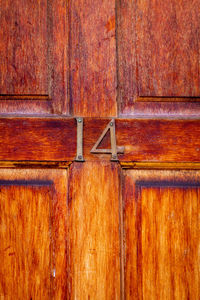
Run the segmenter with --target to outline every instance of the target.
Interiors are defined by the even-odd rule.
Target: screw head
[[[112,154],[112,158],[115,159],[118,157],[114,154],[113,156]]]
[[[81,123],[82,121],[82,119],[78,119],[78,123]]]
[[[113,122],[110,122],[110,126],[113,126]]]
[[[82,159],[82,155],[78,155],[78,159],[81,160]]]

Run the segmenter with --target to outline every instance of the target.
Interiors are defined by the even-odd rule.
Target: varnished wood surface
[[[114,1],[102,3],[98,1],[46,1],[42,0],[36,3],[29,3],[16,0],[14,2],[2,0],[1,7],[0,53],[2,58],[0,69],[0,113],[58,114],[93,117],[109,117],[118,115],[117,105],[119,109],[119,115],[165,115],[169,114],[197,116],[200,112],[198,101],[200,96],[198,71],[199,65],[198,59],[199,7],[198,2],[191,6],[190,2],[180,1],[162,2],[158,5],[149,1]]]
[[[37,3],[15,0],[13,6],[13,1],[1,0],[1,6],[0,55],[2,59],[0,69],[0,113],[39,114],[58,114],[93,117],[104,117],[137,115],[189,115],[196,116],[200,113],[199,104],[200,95],[198,70],[199,66],[198,55],[199,43],[198,39],[199,29],[199,4],[197,0],[193,5],[188,1],[175,1],[155,3],[148,1],[112,1],[101,3],[97,1],[49,1],[41,0]]]
[[[140,115],[144,114],[153,115],[199,115],[200,112],[198,103],[200,94],[198,70],[199,66],[198,56],[199,42],[198,37],[200,29],[198,20],[200,8],[198,0],[191,5],[191,1],[160,1],[159,3],[150,1],[132,1],[125,0],[117,2],[117,29],[118,93],[119,115]],[[186,103],[177,103],[179,102],[188,102]]]
[[[121,162],[175,162],[200,162],[200,120],[164,120],[116,119],[116,137],[117,145],[125,147],[124,154],[118,154],[118,157]],[[31,161],[40,161],[52,163],[50,161],[58,162],[73,161],[76,156],[76,120],[70,118],[63,119],[21,118],[11,119],[0,118],[0,160],[17,161]],[[109,122],[109,119],[95,119],[85,118],[83,129],[83,151],[84,159],[87,161],[111,160],[111,154],[92,154],[90,151]],[[100,146],[104,148],[110,148],[110,139],[109,133]]]
[[[117,78],[116,71],[116,49],[115,26],[115,0],[103,1],[70,0],[70,57],[70,92],[72,99],[73,112],[75,116],[100,117],[109,117],[117,115],[116,88],[116,82]]]
[[[199,169],[200,160],[199,81],[199,1],[157,1],[127,0],[113,1],[59,0],[19,1],[1,0],[0,6],[0,114],[0,201],[0,250],[3,258],[0,267],[0,299],[103,299],[143,299],[184,300],[200,298],[199,281],[199,171],[189,171],[189,169]],[[119,117],[143,116],[147,119],[116,119],[116,135],[117,145],[126,147],[124,154],[119,154],[120,164],[109,162],[111,154],[95,154],[89,153],[111,118]],[[57,117],[61,115],[91,117],[84,119],[83,146],[84,163],[72,163],[76,156],[77,128],[75,119]],[[105,149],[111,147],[108,133],[100,147]],[[11,113],[15,116],[26,113],[26,118],[10,118]],[[156,116],[170,118],[175,120],[151,119]],[[128,168],[155,170],[121,170],[121,167]],[[43,115],[44,118],[27,118],[33,116]],[[162,169],[181,169],[181,171],[168,171]],[[123,172],[123,187],[120,176]],[[70,166],[69,177],[66,169]]]
[[[68,78],[69,74],[68,61],[68,14],[66,1],[49,1],[41,0],[36,2],[32,1],[21,1],[17,0],[13,1],[8,1],[2,0],[0,3],[0,55],[1,59],[0,68],[0,113],[46,113],[69,114],[70,110],[69,106],[68,87]],[[41,101],[43,96],[51,101]]]
[[[0,236],[1,240],[1,252],[3,256],[3,263],[0,268],[0,296],[4,299],[14,297],[17,299],[30,299],[34,297],[38,299],[48,299],[51,295],[51,284],[50,271],[51,267],[50,262],[51,256],[49,227],[51,226],[49,223],[50,201],[49,196],[52,192],[50,186],[30,186],[29,188],[22,186],[1,185],[1,207],[0,211],[1,215],[1,232]]]
[[[136,14],[136,8],[135,1],[124,0],[122,1],[117,1],[116,9],[117,15],[117,61],[118,83],[118,103],[119,113],[127,115],[133,113],[133,107],[134,101],[137,96],[137,84],[136,61],[136,42],[135,44],[136,36],[135,24]]]
[[[25,299],[66,299],[67,280],[66,275],[66,222],[67,208],[66,204],[67,190],[67,170],[7,170],[1,169],[0,172],[0,244],[1,262],[0,267],[0,299],[14,299],[18,300]]]
[[[61,120],[35,119],[5,119],[0,122],[0,134],[2,142],[2,160],[10,160],[43,161],[59,161],[68,160],[70,161],[74,159],[76,155],[76,120],[74,119]]]
[[[120,253],[119,230],[119,172],[118,167],[115,163],[97,162],[80,163],[76,162],[70,168],[69,187],[68,210],[69,212],[67,217],[68,221],[69,246],[68,251],[68,281],[69,285],[68,294],[68,299],[78,299],[82,300],[89,299],[113,299],[117,300],[120,299]]]
[[[124,256],[125,288],[124,293],[126,299],[158,299],[169,300],[174,299],[178,300],[183,299],[199,299],[200,295],[200,288],[199,247],[200,243],[199,234],[199,219],[200,215],[199,210],[200,199],[199,194],[200,188],[199,171],[150,171],[128,170],[124,172],[123,188],[124,226]]]
[[[116,134],[117,146],[125,146],[124,154],[118,154],[119,161],[139,161],[182,162],[199,162],[200,157],[199,153],[200,149],[200,141],[199,137],[200,123],[198,120],[194,121],[186,120],[143,120],[121,119],[116,119]],[[91,132],[90,137],[91,139],[93,135],[97,136],[93,138],[95,141],[99,136],[97,128],[88,121],[88,132]],[[88,149],[90,141],[86,136],[85,143],[88,143]],[[85,145],[85,153],[87,154],[87,144]],[[87,134],[87,122],[85,126]],[[90,158],[94,159],[94,155]],[[96,160],[98,155],[95,156]]]
[[[139,96],[164,96],[179,97],[188,96],[186,97],[200,96],[200,78],[197,76],[199,67],[199,42],[197,38],[200,31],[199,21],[200,13],[200,2],[196,1],[192,3],[189,1],[181,1],[171,0],[170,2],[162,1],[158,2],[136,0],[136,30],[137,40],[136,40],[139,83]]]

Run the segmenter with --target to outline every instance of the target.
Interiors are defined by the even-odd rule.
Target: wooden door
[[[64,0],[12,1],[0,0],[0,207],[0,250],[2,257],[0,268],[0,299],[139,299],[177,299],[200,299],[199,239],[200,217],[199,209],[200,201],[200,138],[199,104],[200,96],[199,61],[199,27],[200,1],[160,1],[140,0],[106,1]]]

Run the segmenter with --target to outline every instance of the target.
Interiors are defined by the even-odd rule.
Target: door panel
[[[66,31],[67,25],[67,5],[66,1],[53,1],[49,0],[31,1],[14,1],[8,1],[2,0],[0,3],[0,18],[1,22],[0,33],[0,55],[1,59],[0,72],[0,113],[10,113],[14,112],[21,113],[60,113],[65,114],[69,113],[69,100],[67,94],[67,76],[68,72],[67,59],[68,36]]]
[[[2,257],[0,268],[0,299],[64,299],[67,284],[66,275],[66,207],[66,191],[67,171],[63,170],[8,170],[0,169],[0,238],[1,242],[0,246],[0,250]]]
[[[199,22],[200,12],[200,1],[192,2],[183,0],[179,1],[174,0],[157,2],[138,0],[136,2],[136,51],[138,67],[138,91],[139,97],[152,97],[150,101],[155,97],[165,97],[162,101],[168,101],[167,97],[174,97],[170,101],[185,100],[191,101],[188,99],[176,99],[176,97],[198,97],[198,102],[200,95],[200,78],[197,76],[199,68],[199,52],[200,42],[198,39],[198,34],[200,30]]]
[[[199,171],[157,171],[128,170],[124,172],[123,192],[124,222],[124,248],[125,262],[124,266],[125,278],[125,299],[199,299],[200,295],[200,267],[199,269],[200,256],[199,252],[200,246],[200,213],[199,209],[200,201],[200,188]]]
[[[120,114],[125,115],[135,115],[139,114],[158,115],[198,115],[200,111],[198,103],[200,99],[199,81],[200,81],[198,73],[199,65],[199,38],[200,27],[198,22],[199,18],[200,6],[199,1],[192,2],[188,1],[178,1],[174,0],[157,2],[137,0],[132,1],[125,0],[117,2],[117,41],[119,88],[119,99]]]

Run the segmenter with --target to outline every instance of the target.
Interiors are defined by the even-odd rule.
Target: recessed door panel
[[[133,1],[124,0],[118,2],[117,7],[118,25],[117,36],[118,69],[119,103],[119,107],[121,115],[166,115],[170,114],[177,115],[199,115],[200,90],[199,63],[199,38],[200,28],[199,24],[200,10],[200,5],[199,1],[187,1],[183,0],[179,1],[174,0],[166,1],[137,0]]]
[[[66,225],[66,185],[63,184],[66,180],[66,171],[56,170],[49,171],[45,170],[4,170],[0,169],[0,250],[1,254],[0,275],[0,298],[5,299],[64,299],[67,284],[66,275],[66,255],[65,251]]]
[[[184,0],[178,1],[174,0],[166,1],[148,1],[136,0],[136,7],[137,8],[136,15],[137,57],[139,80],[139,96],[164,97],[200,97],[200,79],[198,75],[199,65],[199,42],[198,37],[199,31],[200,3],[197,1],[193,2]]]
[[[67,5],[65,1],[53,1],[49,0],[31,1],[22,1],[16,0],[14,1],[0,1],[0,17],[1,21],[0,32],[0,55],[1,59],[0,68],[0,113],[10,113],[14,112],[21,113],[56,113],[69,114],[69,103],[67,95],[67,76],[68,72],[67,59],[67,48],[68,44],[67,35]]]
[[[199,251],[200,247],[200,188],[199,171],[131,171],[125,171],[124,190],[123,194],[124,214],[125,264],[124,266],[125,274],[125,291],[126,299],[198,299],[200,296],[200,267],[199,269],[200,255]]]

